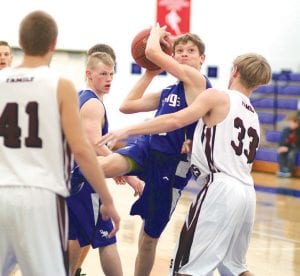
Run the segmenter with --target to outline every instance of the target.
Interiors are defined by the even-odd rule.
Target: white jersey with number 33
[[[57,98],[58,77],[48,66],[44,66],[36,68],[7,68],[0,71],[0,176],[0,186],[27,186],[44,188],[64,196],[68,196],[68,191],[66,183],[68,175],[70,160],[70,155],[64,138],[61,130],[59,110]]]
[[[192,172],[196,178],[205,176],[212,173],[222,172],[239,180],[249,185],[253,185],[253,180],[250,174],[254,158],[259,144],[260,130],[258,116],[250,102],[249,98],[237,91],[229,90],[224,92],[230,97],[230,109],[225,119],[212,128],[208,128],[204,123],[202,119],[199,120],[194,134],[191,164]]]

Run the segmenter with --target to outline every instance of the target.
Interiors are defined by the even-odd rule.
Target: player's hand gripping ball
[[[145,53],[146,46],[148,38],[150,34],[151,29],[149,28],[143,30],[136,34],[136,35],[132,41],[131,46],[131,53],[134,60],[137,64],[144,68],[152,71],[153,70],[158,70],[161,68],[146,58]],[[171,47],[161,43],[162,50],[169,55],[173,54],[172,53],[172,49]]]

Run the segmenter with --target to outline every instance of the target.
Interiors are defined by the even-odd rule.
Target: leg
[[[87,245],[80,249],[80,254],[79,258],[77,258],[78,260],[75,268],[75,276],[77,275],[76,273],[78,273],[80,275],[82,265],[90,249],[90,245]]]
[[[116,243],[107,246],[101,247],[99,249],[100,260],[103,271],[106,276],[121,276],[123,275],[121,261],[119,254],[117,250],[117,247]]]
[[[279,171],[281,172],[285,172],[287,164],[287,153],[279,153],[278,156]]]
[[[298,151],[297,149],[290,149],[287,155],[287,165],[289,172],[293,173],[296,163],[296,158]]]
[[[110,178],[126,174],[130,171],[130,164],[127,157],[117,153],[114,153],[104,157],[100,156],[98,156],[98,161],[100,164],[103,170],[106,177],[106,178]]]
[[[76,265],[80,262],[79,261],[81,253],[81,249],[78,240],[69,240],[68,244],[69,248],[69,263],[70,271],[72,276],[76,274],[75,273],[77,269],[80,266]]]
[[[14,207],[14,213],[10,213],[11,218],[15,218],[15,221],[9,225],[14,231],[9,239],[14,241],[14,248],[22,275],[42,275],[46,276],[55,275],[67,275],[67,263],[65,263],[64,255],[67,253],[67,248],[62,249],[63,245],[62,242],[66,236],[65,230],[62,218],[66,216],[66,210],[63,198],[57,196],[53,193],[44,189],[26,188],[18,188],[17,193],[12,193],[12,197],[11,202],[20,204]],[[14,239],[16,237],[22,237],[22,241]],[[4,206],[9,204],[4,202]],[[31,202],[34,197],[34,203]]]
[[[158,241],[158,238],[153,238],[148,235],[144,232],[144,227],[142,227],[140,233],[139,237],[138,252],[135,263],[135,276],[146,276],[150,275],[154,262],[155,258],[155,254]]]
[[[81,251],[80,255],[77,265],[78,269],[79,268],[81,267],[90,249],[90,245],[88,245],[86,246],[82,248],[81,247]]]

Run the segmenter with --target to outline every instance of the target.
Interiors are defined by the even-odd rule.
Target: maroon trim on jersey
[[[203,128],[201,137],[202,143],[202,144],[205,143],[204,147],[207,163],[211,173],[213,173],[220,172],[220,171],[216,166],[214,163],[214,154],[213,156],[215,140],[216,132],[216,126],[215,126],[211,128],[207,127],[207,125],[204,125]]]
[[[63,136],[63,151],[64,155],[63,157],[64,171],[64,175],[67,189],[70,190],[70,178],[73,161],[73,156],[69,146],[64,135]]]
[[[61,196],[57,195],[56,197],[57,211],[57,215],[59,231],[61,247],[63,256],[64,265],[66,273],[66,275],[69,275],[69,270],[68,249],[68,217],[66,203],[65,199]]]
[[[206,182],[204,186],[200,191],[197,196],[196,200],[191,204],[188,214],[187,218],[182,228],[179,239],[179,242],[176,254],[175,259],[173,270],[173,275],[177,275],[177,273],[181,267],[188,263],[191,249],[198,220],[203,202],[204,202],[209,186],[213,179],[213,175],[209,175],[206,179]]]

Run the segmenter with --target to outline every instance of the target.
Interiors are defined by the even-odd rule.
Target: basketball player
[[[125,147],[118,150],[114,153],[100,161],[107,177],[122,174],[136,174],[146,183],[142,196],[133,204],[130,214],[142,216],[143,224],[140,230],[138,252],[135,264],[135,275],[149,275],[152,269],[155,257],[156,249],[159,238],[166,226],[175,207],[182,190],[186,185],[190,177],[188,156],[182,152],[182,146],[185,141],[192,139],[195,123],[172,132],[149,136],[141,136]],[[191,104],[200,92],[211,86],[208,80],[199,72],[205,59],[205,45],[197,35],[188,33],[176,39],[173,45],[173,58],[162,51],[160,44],[160,32],[153,29],[148,40],[147,47],[148,58],[160,67],[178,78],[177,83],[157,92],[144,94],[147,88],[153,79],[160,71],[146,71],[138,81],[125,99],[119,110],[128,113],[157,110],[156,116],[163,114],[175,112]]]
[[[116,56],[114,51],[113,48],[108,45],[103,43],[98,43],[100,44],[96,44],[90,48],[87,52],[88,57],[92,54],[96,52],[104,52],[110,55],[116,65]],[[80,255],[78,259],[78,261],[76,265],[76,269],[75,276],[80,276],[81,274],[81,267],[89,251],[91,245],[87,245],[87,246],[80,248]],[[79,249],[79,245],[77,239],[73,239],[75,240],[69,240],[69,255],[71,259],[72,253],[74,250],[78,251]],[[70,263],[73,263],[73,260],[70,260]]]
[[[13,55],[12,54],[12,50],[9,44],[5,41],[0,41],[0,70],[6,67],[10,67],[12,62]]]
[[[80,276],[81,274],[81,268],[82,264],[88,253],[91,245],[87,245],[83,247],[80,247],[76,237],[72,231],[72,225],[71,223],[70,229],[69,242],[69,251],[70,263],[72,266],[72,270],[75,270],[75,276]],[[103,52],[109,54],[113,60],[114,64],[116,64],[116,56],[114,51],[112,47],[111,47],[107,44],[101,43],[93,45],[87,52],[87,56],[90,57],[93,53],[98,52]],[[128,177],[127,179],[116,177],[115,179],[116,183],[121,184],[125,184],[126,179],[128,181]],[[99,134],[100,136],[100,131],[97,135],[97,138]],[[100,250],[101,253],[105,250]],[[102,117],[101,120],[105,120]],[[96,126],[97,130],[98,126]],[[116,247],[112,247],[110,248],[114,248]],[[117,254],[118,256],[118,252],[116,252]],[[79,258],[78,254],[80,254]],[[76,260],[78,260],[77,262],[76,264]],[[85,120],[82,121],[85,122]]]
[[[120,219],[115,209],[112,199],[105,183],[103,172],[99,167],[95,154],[81,127],[77,96],[73,83],[68,80],[61,78],[48,66],[55,51],[58,29],[55,20],[48,14],[42,11],[35,11],[28,14],[21,22],[19,33],[20,46],[25,54],[20,65],[14,68],[8,68],[0,72],[0,88],[1,92],[0,105],[1,120],[0,167],[1,174],[0,183],[0,274],[7,276],[17,262],[23,275],[69,275],[67,264],[67,216],[64,198],[69,194],[67,185],[71,163],[69,145],[77,162],[88,179],[100,196],[102,204],[101,208],[103,219],[113,218],[114,227],[108,236],[112,237],[119,228]]]
[[[200,186],[200,191],[192,203],[178,240],[174,257],[170,265],[170,274],[179,276],[212,275],[214,269],[218,268],[221,275],[251,275],[246,265],[246,255],[251,235],[255,212],[256,199],[253,180],[250,172],[259,142],[260,128],[257,114],[250,102],[252,91],[260,85],[267,84],[271,76],[271,68],[265,58],[256,54],[243,54],[234,60],[228,88],[227,90],[209,89],[201,93],[191,105],[184,109],[175,113],[159,116],[149,121],[111,133],[102,139],[102,144],[114,139],[125,139],[131,135],[150,134],[161,133],[181,128],[197,120],[198,121],[194,135],[191,160],[191,169],[196,180]]]
[[[73,275],[78,268],[77,264],[80,253],[80,247],[84,247],[91,244],[93,248],[99,248],[100,261],[105,275],[122,275],[122,270],[120,258],[116,246],[116,237],[108,238],[107,234],[113,226],[111,221],[105,221],[99,216],[95,216],[95,210],[99,210],[99,202],[95,196],[95,192],[88,182],[82,175],[79,167],[76,163],[72,171],[71,184],[71,195],[67,200],[69,212],[70,224],[69,238],[70,240],[70,266]],[[93,146],[101,137],[101,135],[107,133],[108,129],[108,123],[106,110],[103,103],[104,96],[109,93],[114,73],[114,62],[109,54],[102,52],[96,52],[87,57],[86,74],[87,88],[79,92],[80,114],[84,128],[91,143]],[[110,149],[105,145],[95,148],[97,155],[105,156],[112,153]],[[130,179],[129,183],[135,188],[136,184],[138,192],[140,182],[138,178],[132,176],[128,176]],[[133,177],[137,182],[132,181]]]

